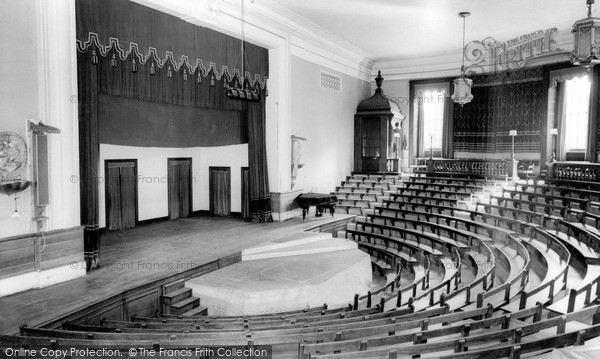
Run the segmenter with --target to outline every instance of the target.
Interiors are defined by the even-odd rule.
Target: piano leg
[[[316,208],[316,212],[315,216],[319,217],[323,215],[323,206],[321,205],[317,205]]]

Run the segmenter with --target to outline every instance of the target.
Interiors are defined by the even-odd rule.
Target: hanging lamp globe
[[[588,10],[587,18],[575,22],[572,28],[572,32],[574,37],[574,49],[571,54],[571,62],[575,65],[580,65],[585,66],[595,64],[600,62],[599,56],[600,54],[600,18],[592,17],[592,5],[594,4],[594,0],[587,0],[586,2]]]
[[[467,103],[468,103],[474,98],[471,92],[472,84],[472,79],[467,78],[465,75],[464,59],[465,45],[465,18],[471,14],[468,12],[461,12],[457,15],[463,19],[463,45],[462,47],[463,51],[461,71],[461,76],[453,80],[454,87],[454,91],[451,97],[452,101],[462,106]]]
[[[454,102],[459,104],[462,106],[465,104],[470,102],[474,97],[471,92],[472,83],[472,79],[470,79],[464,76],[462,76],[453,80],[454,87],[454,92],[451,97]]]

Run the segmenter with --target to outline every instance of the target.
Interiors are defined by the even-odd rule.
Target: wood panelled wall
[[[83,235],[81,226],[69,229],[52,231],[45,234],[43,238],[41,235],[31,234],[5,238],[0,241],[0,279],[32,272],[39,270],[46,270],[69,265],[83,261],[83,244],[81,240]]]

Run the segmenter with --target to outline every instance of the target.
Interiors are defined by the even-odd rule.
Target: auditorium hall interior
[[[417,0],[1,0],[0,5],[0,289],[0,358],[331,358],[600,358],[600,5],[593,0],[448,0],[441,2]]]

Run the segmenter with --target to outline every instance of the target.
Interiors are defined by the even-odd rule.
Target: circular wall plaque
[[[0,180],[5,181],[20,179],[22,173],[26,167],[28,154],[27,151],[27,146],[25,140],[17,134],[12,132],[0,132]]]

